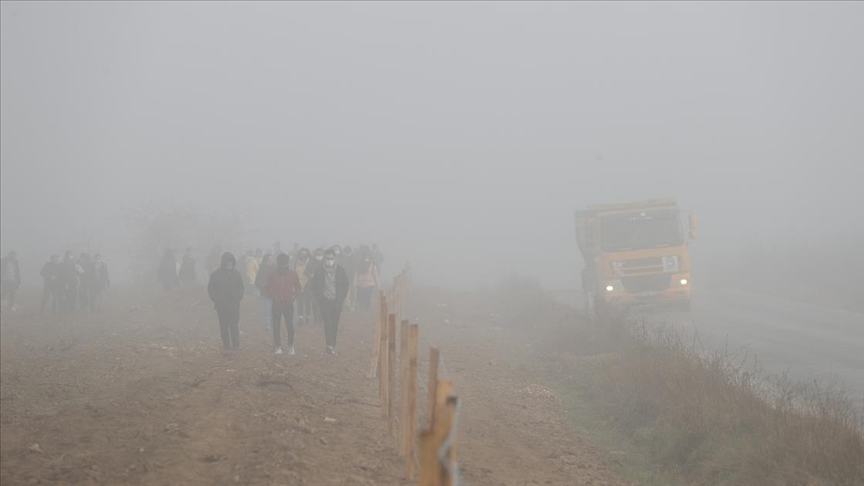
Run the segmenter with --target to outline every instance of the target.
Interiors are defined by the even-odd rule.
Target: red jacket
[[[283,273],[283,269],[277,269],[271,274],[265,287],[265,295],[273,299],[274,304],[282,305],[293,304],[296,294],[300,292],[302,288],[300,281],[296,273],[292,269],[285,268]]]

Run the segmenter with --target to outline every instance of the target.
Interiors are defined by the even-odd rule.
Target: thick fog
[[[685,3],[473,3],[103,2],[86,3],[2,2],[2,252],[17,249],[26,280],[36,284],[36,271],[49,256],[91,239],[121,274],[124,255],[124,212],[151,204],[192,204],[242,216],[257,245],[380,243],[392,270],[411,259],[418,279],[460,288],[490,283],[512,271],[535,276],[552,287],[577,286],[581,262],[574,240],[572,210],[587,204],[672,196],[700,217],[699,239],[692,246],[695,259],[735,254],[753,247],[830,247],[842,241],[864,241],[864,3]]]

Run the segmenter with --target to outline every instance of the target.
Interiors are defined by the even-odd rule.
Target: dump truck
[[[689,238],[685,237],[681,211],[674,199],[654,199],[646,201],[616,204],[591,205],[575,212],[576,241],[585,265],[581,275],[585,308],[593,315],[615,306],[648,305],[679,310],[689,310],[691,295],[691,261],[688,249],[689,240],[696,239],[696,221],[693,213],[688,214]]]

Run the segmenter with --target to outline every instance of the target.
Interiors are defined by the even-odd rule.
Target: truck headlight
[[[621,289],[623,288],[622,284],[620,280],[610,280],[612,281],[608,281],[604,288],[608,292],[610,292]]]
[[[614,286],[610,285],[607,285],[606,287],[606,291],[610,291],[608,292],[614,291]]]
[[[680,284],[683,285],[687,285],[689,283],[688,279],[684,278],[680,280]]]

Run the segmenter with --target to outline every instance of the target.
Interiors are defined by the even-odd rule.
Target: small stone
[[[145,451],[144,447],[142,447],[138,449],[139,454],[140,453],[144,453]]]
[[[29,452],[35,453],[42,454],[43,452],[39,444],[37,443],[32,443],[28,448]]]
[[[324,420],[325,422],[330,423],[336,423],[337,421],[337,419],[329,417],[325,417]]]

